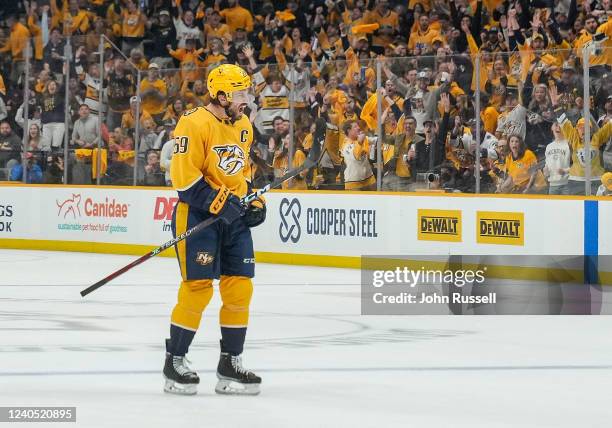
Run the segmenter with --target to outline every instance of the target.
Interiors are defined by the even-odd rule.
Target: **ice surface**
[[[175,259],[155,258],[85,298],[80,298],[79,291],[135,258],[131,256],[0,250],[0,406],[77,406],[77,426],[88,427],[380,427],[391,426],[438,427],[564,427],[611,426],[612,366],[612,318],[604,316],[488,316],[360,316],[359,271],[258,264],[244,364],[263,377],[262,394],[256,397],[217,396],[214,391],[219,336],[217,316],[220,300],[217,292],[208,309],[189,356],[201,376],[200,393],[193,397],[172,396],[162,393],[163,342],[168,332],[169,315],[175,301],[179,276]]]

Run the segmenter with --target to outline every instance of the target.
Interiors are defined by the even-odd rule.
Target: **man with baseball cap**
[[[151,38],[153,42],[150,56],[152,57],[151,62],[158,64],[162,68],[173,68],[173,59],[168,55],[167,44],[176,47],[177,39],[177,35],[175,27],[169,12],[168,10],[164,9],[159,11],[159,18],[150,20],[152,24],[150,30],[152,34]]]

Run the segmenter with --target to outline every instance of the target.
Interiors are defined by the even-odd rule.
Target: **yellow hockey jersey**
[[[587,149],[583,140],[576,129],[567,118],[561,122],[561,128],[563,135],[568,142],[572,151],[572,165],[569,172],[571,180],[580,181],[585,181],[586,151]],[[612,122],[609,122],[597,131],[593,130],[590,141],[591,176],[591,180],[599,180],[601,176],[605,171],[601,166],[600,155],[600,147],[605,144],[612,136]]]
[[[244,197],[248,190],[247,180],[250,176],[249,153],[253,138],[253,129],[248,117],[244,115],[234,123],[217,117],[205,107],[198,107],[184,113],[180,118],[174,132],[174,149],[170,169],[171,179],[174,187],[179,193],[179,199],[188,199],[181,198],[181,194],[206,183],[215,190],[225,187],[232,193],[239,197]],[[190,203],[190,199],[183,202]]]

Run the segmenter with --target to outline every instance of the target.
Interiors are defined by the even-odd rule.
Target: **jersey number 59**
[[[173,153],[176,154],[182,154],[187,152],[188,148],[189,138],[185,136],[180,136],[182,137],[175,137],[174,148]]]

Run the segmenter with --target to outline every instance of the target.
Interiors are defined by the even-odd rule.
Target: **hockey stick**
[[[151,251],[129,264],[111,274],[80,292],[81,296],[83,297],[135,267],[148,260],[193,234],[205,228],[218,221],[220,218],[215,216],[207,219],[181,234]],[[315,166],[316,162],[309,157],[304,162],[302,165],[288,172],[283,176],[252,193],[246,196],[241,200],[244,205],[248,205],[261,195],[272,189],[280,186],[285,182],[295,177],[302,172]]]

